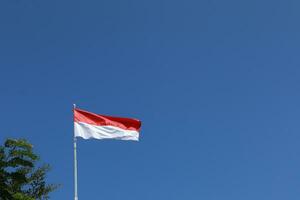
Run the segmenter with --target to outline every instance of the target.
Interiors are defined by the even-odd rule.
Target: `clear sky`
[[[138,118],[143,121],[140,142],[130,142],[106,140],[78,140],[79,178],[79,200],[121,200],[298,200],[300,196],[300,123],[300,64],[299,55],[300,49],[299,0],[253,0],[249,1],[231,0],[99,0],[0,0],[0,142],[9,137],[26,138],[31,142],[44,161],[50,163],[53,168],[48,178],[49,182],[61,183],[62,187],[50,196],[55,200],[73,199],[73,137],[72,104],[76,103],[80,108],[101,114]]]

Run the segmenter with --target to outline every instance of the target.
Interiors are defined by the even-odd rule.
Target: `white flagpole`
[[[74,132],[74,200],[78,200],[78,185],[77,180],[78,182],[77,175],[77,140],[75,136],[75,130]],[[74,108],[73,113],[76,107],[76,104],[73,104],[73,110]]]

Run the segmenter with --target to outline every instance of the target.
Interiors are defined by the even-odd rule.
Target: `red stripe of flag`
[[[128,118],[115,117],[102,115],[97,114],[86,111],[77,108],[75,109],[74,110],[74,122],[82,122],[93,125],[100,126],[113,126],[126,130],[134,130],[139,132],[141,125],[141,121],[136,119]]]

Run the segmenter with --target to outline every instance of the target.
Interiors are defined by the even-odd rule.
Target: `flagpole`
[[[75,130],[74,133],[74,139],[73,137],[74,141],[74,200],[78,200],[78,185],[77,180],[78,182],[77,175],[77,140],[75,134]],[[76,107],[76,104],[73,104],[73,110],[74,108],[73,113]]]

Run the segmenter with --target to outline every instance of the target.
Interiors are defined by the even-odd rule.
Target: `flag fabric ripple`
[[[85,139],[91,139],[89,138],[100,139],[109,139],[128,140],[132,140],[139,141],[139,134],[141,126],[141,121],[136,119],[129,118],[115,117],[96,114],[83,110],[76,108],[74,110],[74,133],[75,137],[81,137]]]

